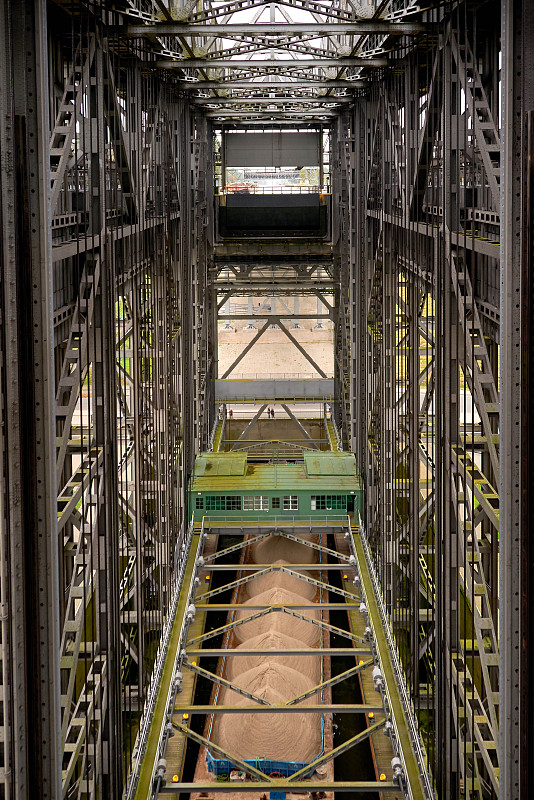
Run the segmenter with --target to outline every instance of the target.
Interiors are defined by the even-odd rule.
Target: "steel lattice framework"
[[[533,392],[532,165],[534,154],[534,7],[526,0],[435,2],[352,0],[197,0],[180,5],[159,1],[2,0],[0,22],[0,254],[0,382],[2,465],[0,476],[1,711],[0,794],[6,797],[119,798],[138,759],[154,701],[187,547],[187,483],[197,451],[208,447],[216,416],[217,317],[229,297],[315,294],[335,326],[335,416],[345,447],[355,452],[367,486],[365,526],[402,665],[439,798],[528,798],[528,766],[534,756],[531,624],[533,553]],[[332,239],[312,253],[302,242],[287,250],[248,245],[234,250],[217,240],[212,191],[215,171],[214,131],[223,128],[329,130]]]
[[[367,524],[387,606],[422,731],[432,709],[436,728],[427,743],[439,797],[517,797],[519,789],[519,742],[512,761],[509,746],[519,731],[517,684],[503,664],[519,666],[520,616],[513,617],[511,590],[511,563],[512,509],[502,513],[513,494],[509,473],[516,474],[515,492],[519,487],[518,461],[511,462],[503,428],[512,418],[520,426],[519,406],[509,407],[512,395],[519,401],[517,377],[514,390],[502,350],[515,339],[518,359],[522,329],[518,303],[515,330],[502,328],[509,298],[501,294],[521,260],[503,260],[501,212],[516,200],[503,196],[502,183],[511,162],[501,160],[501,81],[506,93],[506,78],[499,70],[500,8],[484,6],[480,11],[465,5],[440,19],[440,37],[435,46],[406,52],[403,69],[382,81],[338,121],[347,197],[344,215],[350,274],[345,290],[347,320],[340,352],[346,353],[344,414],[350,443],[367,471]],[[518,217],[508,230],[519,238]],[[517,721],[508,729],[510,714]]]
[[[361,265],[350,281],[352,318],[348,326],[357,383],[348,394],[351,421],[360,413],[360,426],[355,426],[353,443],[367,466],[367,522],[387,604],[414,701],[423,720],[433,707],[437,724],[435,746],[443,755],[434,766],[442,796],[457,797],[461,785],[466,795],[479,798],[498,795],[499,654],[498,649],[499,418],[498,382],[499,304],[500,135],[495,121],[498,113],[498,74],[490,84],[457,11],[448,21],[438,47],[408,55],[401,75],[385,79],[344,123],[347,167],[365,212],[361,239],[353,229],[354,265]],[[500,28],[491,28],[487,9],[483,23],[469,13],[484,48]],[[366,142],[363,154],[352,142]]]

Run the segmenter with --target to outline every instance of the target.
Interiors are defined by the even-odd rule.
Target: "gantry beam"
[[[197,569],[184,593],[189,597],[187,615],[191,629],[184,628],[176,653],[176,690],[169,696],[167,717],[161,723],[162,733],[170,727],[203,745],[217,757],[225,759],[246,773],[259,777],[266,765],[263,759],[245,759],[230,752],[213,735],[207,740],[188,725],[191,715],[215,716],[272,713],[281,714],[336,714],[341,707],[327,698],[325,703],[302,704],[356,675],[365,676],[366,687],[372,686],[370,699],[360,704],[345,703],[342,712],[367,716],[368,723],[363,730],[334,747],[325,742],[325,752],[309,764],[283,780],[269,775],[269,781],[288,791],[305,779],[308,791],[312,791],[314,784],[313,774],[318,767],[331,761],[370,738],[377,744],[376,734],[385,726],[390,744],[380,748],[379,760],[381,773],[392,771],[398,784],[406,779],[405,764],[412,771],[411,754],[406,751],[395,767],[390,765],[392,754],[398,752],[399,730],[404,748],[408,746],[404,724],[393,682],[385,693],[383,684],[377,684],[376,668],[387,657],[383,652],[378,662],[378,649],[382,650],[382,638],[375,611],[375,590],[369,587],[368,572],[363,559],[354,548],[347,519],[345,535],[336,537],[343,558],[348,557],[349,565],[343,562],[335,565],[345,581],[347,568],[357,588],[359,603],[344,604],[352,620],[343,628],[337,628],[324,621],[296,613],[285,607],[279,610],[353,640],[360,638],[354,634],[364,632],[369,647],[342,648],[347,654],[354,657],[353,665],[339,674],[328,677],[298,696],[290,697],[284,702],[275,702],[244,689],[237,678],[229,680],[221,675],[220,662],[216,674],[198,666],[198,660],[205,656],[231,657],[258,652],[247,648],[205,650],[196,648],[195,644],[264,615],[260,612],[236,621],[234,612],[229,618],[231,622],[216,631],[203,631],[196,621],[206,619],[204,612],[209,606],[197,603],[206,593],[198,594],[201,576],[206,567],[205,557],[195,559]],[[185,671],[194,673],[248,698],[252,703],[245,706],[220,704],[198,706],[191,704],[191,683],[185,679]],[[159,752],[163,758],[155,768],[154,795],[164,794],[171,786],[174,791],[183,790],[182,756],[186,742],[181,739]],[[339,653],[338,648],[321,648],[309,647],[298,652],[315,657]],[[199,541],[205,543],[213,530],[204,518]],[[352,597],[350,592],[331,584],[320,583],[323,592],[341,591]],[[312,550],[325,547],[296,536],[295,540]],[[295,650],[262,651],[270,656],[287,656]],[[239,607],[249,612],[249,600],[229,606],[232,613]],[[285,565],[294,577],[310,580],[309,576],[294,572],[291,565]],[[422,797],[417,779],[411,787],[416,798]],[[241,578],[227,586],[237,589],[245,585]],[[321,571],[322,563],[311,562],[304,566]],[[251,542],[256,544],[260,535],[252,530]],[[388,782],[381,777],[380,786]],[[389,666],[384,663],[381,668],[389,670]],[[181,691],[185,701],[180,702]],[[242,534],[245,547],[246,537]]]
[[[192,91],[208,89],[218,89],[225,88],[275,92],[279,90],[296,91],[313,88],[320,89],[362,89],[370,87],[366,80],[353,80],[349,78],[337,80],[326,80],[319,78],[313,80],[297,77],[285,80],[278,77],[273,81],[264,80],[258,81],[256,77],[246,80],[229,76],[222,81],[204,80],[182,81],[180,85],[183,90]]]
[[[318,780],[309,779],[291,782],[291,790],[297,793],[304,793],[324,791],[332,791],[351,794],[375,792],[399,793],[399,784],[391,781],[360,781],[332,782],[325,780]],[[175,785],[171,784],[160,790],[160,794],[176,794],[178,786],[180,791],[185,792],[223,793],[229,791],[226,783],[203,782],[199,781],[192,783],[183,782]],[[232,785],[232,791],[243,793],[249,792],[254,793],[283,791],[288,789],[287,783],[274,779],[270,781],[239,781]]]
[[[221,105],[228,106],[237,106],[242,105],[257,106],[266,106],[287,105],[297,104],[298,106],[315,104],[320,106],[326,104],[330,107],[351,101],[351,97],[302,97],[298,98],[282,97],[233,97],[191,98],[196,105],[203,106]]]
[[[266,651],[240,647],[230,651],[223,648],[207,648],[197,649],[188,647],[186,652],[188,657],[195,658],[203,657],[226,656],[237,657],[255,655],[262,655]],[[328,657],[337,656],[341,657],[348,656],[358,658],[370,655],[370,650],[360,647],[339,648],[321,648],[321,654]],[[317,653],[315,648],[291,648],[283,651],[269,650],[269,653],[275,655],[288,655],[311,656],[316,657]]]
[[[285,608],[291,609],[310,610],[317,607],[313,604],[307,603],[261,604],[251,602],[247,604],[247,608],[251,610],[259,610],[268,609],[274,611],[281,611]],[[235,610],[239,604],[226,603],[214,604],[206,604],[198,603],[195,607],[199,610],[204,612],[213,611],[217,612],[222,610],[229,611]],[[352,610],[359,608],[359,606],[354,604],[338,603],[327,603],[321,603],[321,607],[330,610],[341,610],[345,609]]]
[[[293,706],[278,703],[253,707],[253,714],[272,714],[276,712],[291,713],[309,713],[313,714],[334,713],[374,714],[383,713],[383,706],[379,704],[333,704],[325,703],[313,705]],[[176,716],[190,715],[233,714],[251,713],[251,706],[238,707],[218,705],[184,705],[176,706],[175,711]],[[269,658],[272,652],[269,651]]]
[[[291,69],[307,70],[317,68],[335,67],[340,69],[356,67],[379,68],[388,66],[391,62],[387,59],[382,57],[370,58],[363,58],[351,57],[343,58],[329,57],[312,59],[308,58],[298,59],[275,59],[271,60],[261,59],[231,60],[213,57],[201,59],[195,58],[179,60],[158,60],[155,65],[160,69],[171,70],[189,68],[199,69],[212,67],[217,68],[235,70],[263,70],[267,72],[282,69],[286,70]]]
[[[127,34],[134,37],[147,35],[168,36],[183,36],[228,37],[237,36],[251,38],[259,36],[280,39],[290,36],[304,36],[311,37],[368,35],[372,33],[394,35],[415,35],[425,30],[425,26],[415,22],[400,22],[380,20],[369,20],[350,23],[311,23],[290,23],[286,22],[274,23],[252,22],[243,25],[232,23],[191,24],[187,23],[160,23],[141,25],[128,25]]]
[[[215,119],[223,122],[235,120],[239,120],[241,124],[259,122],[263,120],[268,120],[275,123],[279,118],[280,111],[274,110],[250,110],[242,111],[221,109],[217,111],[211,110],[205,112],[206,119]],[[325,121],[332,119],[336,116],[335,112],[327,108],[318,110],[298,110],[284,111],[284,119],[289,121],[293,124],[300,122],[305,124],[312,120],[316,121],[318,119]]]

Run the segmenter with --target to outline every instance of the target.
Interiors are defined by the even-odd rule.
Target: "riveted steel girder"
[[[157,35],[166,36],[189,36],[222,37],[243,36],[247,37],[266,36],[277,38],[292,37],[304,35],[321,37],[328,36],[358,36],[373,33],[393,35],[414,35],[423,31],[425,27],[418,23],[403,23],[378,20],[370,20],[351,23],[290,23],[286,22],[276,23],[266,23],[254,22],[243,25],[236,23],[219,24],[158,23],[151,25],[131,25],[126,29],[129,36]]]
[[[326,104],[330,107],[337,106],[344,103],[351,102],[352,98],[348,97],[302,97],[294,99],[287,97],[250,97],[246,98],[230,96],[232,97],[192,98],[192,100],[196,105],[203,106],[207,105],[208,107],[220,105],[229,106],[239,106],[243,105],[256,106],[274,106],[281,105],[287,107],[291,107],[295,106],[299,109],[303,106],[315,105],[320,106]]]
[[[356,67],[376,68],[385,67],[392,64],[389,60],[381,57],[371,58],[358,58],[354,57],[340,58],[333,57],[329,58],[278,59],[268,60],[262,58],[228,60],[224,58],[209,58],[201,59],[195,58],[179,60],[161,60],[156,62],[157,68],[169,70],[189,68],[215,68],[251,70],[302,69],[307,70],[317,68],[335,67],[340,69]]]
[[[247,81],[240,79],[234,79],[230,76],[223,81],[189,81],[180,83],[183,90],[194,90],[201,91],[205,89],[224,89],[224,88],[253,90],[259,92],[272,92],[280,90],[292,91],[298,91],[302,88],[332,89],[343,88],[347,90],[369,88],[369,83],[363,80],[357,81],[351,79],[329,80],[307,80],[303,78],[296,77],[292,79],[281,80],[277,77],[275,81],[265,80],[258,81],[251,79]]]

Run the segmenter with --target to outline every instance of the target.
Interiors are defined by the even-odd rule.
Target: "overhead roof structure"
[[[354,91],[365,89],[380,74],[380,70],[392,65],[391,56],[400,41],[411,43],[426,33],[427,26],[411,16],[420,10],[416,3],[410,4],[399,14],[393,1],[375,7],[372,3],[346,2],[317,2],[313,0],[286,0],[277,3],[236,2],[214,2],[200,10],[192,3],[173,9],[161,8],[157,21],[147,15],[143,23],[126,24],[127,36],[146,39],[151,43],[158,67],[175,73],[193,101],[214,110],[210,116],[221,121],[231,117],[226,108],[239,105],[241,122],[255,119],[279,121],[290,113],[303,112],[307,120],[310,112],[324,116],[324,105],[335,108],[352,98]]]

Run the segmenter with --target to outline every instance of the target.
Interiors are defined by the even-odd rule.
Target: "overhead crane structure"
[[[526,800],[534,754],[533,536],[534,297],[532,271],[534,5],[526,0],[430,0],[190,0],[3,0],[0,18],[0,375],[2,466],[0,481],[0,795],[9,798],[119,798],[131,791],[147,766],[152,790],[162,731],[199,536],[190,524],[188,485],[197,455],[224,439],[217,414],[224,403],[285,404],[298,423],[298,404],[320,404],[330,447],[354,452],[365,488],[364,531],[351,537],[374,610],[373,628],[387,690],[398,696],[410,741],[401,753],[424,753],[433,791],[440,800]],[[226,319],[256,327],[255,342],[274,324],[309,366],[313,379],[232,379],[254,345],[247,346],[227,371],[218,368],[218,328]],[[316,323],[333,327],[334,374],[327,374],[294,332],[317,299]],[[367,782],[336,781],[335,792],[368,791]],[[271,169],[271,181],[245,177],[254,169]],[[388,779],[381,792],[400,789]]]
[[[304,519],[268,524],[265,519],[251,522],[204,517],[192,539],[190,581],[183,594],[182,618],[174,623],[180,628],[173,673],[169,674],[166,712],[154,724],[147,746],[151,753],[130,785],[129,797],[161,796],[186,791],[224,792],[235,787],[196,778],[194,784],[183,780],[186,737],[201,744],[212,757],[226,759],[247,774],[247,780],[236,785],[238,791],[351,791],[356,794],[374,789],[384,793],[400,791],[413,798],[429,798],[434,796],[424,751],[420,744],[406,691],[402,698],[394,674],[400,670],[397,658],[391,657],[383,631],[384,614],[376,600],[377,583],[368,548],[364,551],[365,529],[351,528],[350,518]],[[210,650],[209,641],[263,616],[278,614],[292,615],[344,639],[352,647],[280,648],[267,651],[270,658],[298,655],[315,658],[326,652],[331,658],[342,655],[354,656],[354,665],[284,703],[273,703],[202,667],[198,660],[218,654],[225,661],[250,655],[265,656],[266,651],[231,648],[225,636],[223,649]],[[248,714],[367,714],[368,724],[363,730],[335,747],[325,747],[316,759],[285,777],[269,773],[265,759],[244,760],[220,747],[210,736],[209,740],[190,727],[190,715],[205,715]],[[251,546],[274,536],[285,538],[320,553],[320,562],[297,565],[267,567],[280,573],[287,573],[321,588],[320,608],[325,612],[336,607],[348,612],[348,625],[342,629],[308,615],[318,606],[312,603],[255,606],[253,602],[224,604],[224,609],[232,613],[229,623],[221,627],[208,626],[207,632],[199,635],[207,612],[222,608],[210,598],[248,585],[266,572],[262,565],[242,559]],[[373,741],[373,756],[382,780],[344,782],[316,773],[316,769],[369,738]],[[186,675],[192,672],[253,701],[246,706],[230,706],[216,702],[206,706],[191,703],[196,686]],[[324,698],[326,690],[356,675],[364,676],[365,703],[334,705]],[[227,574],[245,574],[240,580],[227,583],[225,578],[215,590],[203,590],[204,581],[218,569]],[[334,572],[343,576],[342,586],[312,579],[307,573],[312,567],[327,575]],[[215,549],[218,536],[240,538],[237,545]],[[327,533],[335,539],[335,550],[313,541],[314,533],[326,541]],[[345,598],[345,603],[330,603],[327,595]],[[308,698],[317,697],[317,703],[300,705]],[[233,560],[217,561],[232,552]],[[239,608],[245,608],[247,616],[239,616]],[[158,739],[155,757],[153,739]]]

